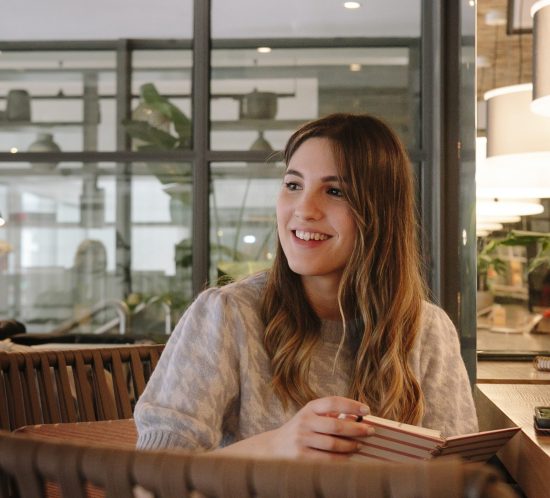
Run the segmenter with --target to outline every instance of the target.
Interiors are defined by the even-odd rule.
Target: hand
[[[347,398],[334,396],[316,399],[308,403],[286,423],[277,429],[260,434],[244,440],[217,451],[221,453],[254,456],[292,458],[300,458],[304,457],[313,458],[332,459],[347,458],[356,452],[360,444],[352,438],[363,437],[374,434],[374,430],[371,426],[349,419],[338,419],[338,414],[343,413],[351,415],[365,415],[370,412],[369,408],[362,403]]]
[[[336,396],[316,399],[308,403],[291,419],[278,429],[274,431],[277,435],[273,445],[273,452],[278,455],[290,457],[337,458],[348,457],[358,450],[359,443],[351,438],[368,436],[374,434],[374,429],[368,425],[351,420],[337,418],[340,413],[352,415],[365,415],[371,412],[367,406],[359,402],[346,398]]]

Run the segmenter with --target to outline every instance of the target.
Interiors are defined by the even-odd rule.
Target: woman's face
[[[291,269],[305,278],[314,277],[330,277],[339,282],[342,272],[352,253],[356,230],[349,206],[342,193],[343,187],[338,179],[336,163],[330,141],[325,138],[309,138],[297,149],[287,165],[282,187],[278,197],[276,210],[279,239]]]

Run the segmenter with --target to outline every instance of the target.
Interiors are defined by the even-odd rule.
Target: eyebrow
[[[340,178],[339,177],[335,175],[330,175],[332,176],[326,176],[320,179],[324,182],[339,182]],[[287,175],[292,175],[297,176],[303,179],[304,177],[302,173],[296,170],[292,169],[288,169],[285,173],[285,177]],[[346,181],[345,177],[344,179],[343,178],[344,182]]]

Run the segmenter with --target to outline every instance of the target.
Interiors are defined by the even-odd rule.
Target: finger
[[[310,429],[317,433],[347,437],[363,437],[371,435],[375,433],[375,429],[370,425],[352,420],[346,419],[341,419],[333,417],[322,416],[312,417],[310,424]]]
[[[342,413],[360,415],[366,415],[370,413],[370,408],[365,404],[358,401],[343,397],[336,396],[319,398],[308,403],[309,406],[317,415],[336,414]]]
[[[341,454],[354,453],[358,451],[360,443],[357,441],[349,438],[323,434],[318,434],[312,433],[306,438],[304,442],[307,447],[311,449],[321,450],[327,452],[337,453]]]

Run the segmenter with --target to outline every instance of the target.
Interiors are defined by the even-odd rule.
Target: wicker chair
[[[478,497],[507,498],[516,496],[493,469],[479,464],[466,464],[459,460],[443,458],[411,464],[302,461],[280,460],[258,460],[170,451],[147,452],[113,447],[46,440],[0,430],[0,494],[1,498],[51,496],[60,490],[63,497],[82,498],[92,496],[103,496],[107,498],[130,498],[139,487],[142,495],[163,498],[198,496],[238,498],[289,497],[311,498],[368,496],[373,498],[408,497]]]
[[[164,345],[132,345],[102,348],[14,353],[0,353],[0,429],[11,430],[30,424],[127,419],[132,416],[134,405],[155,367]]]

